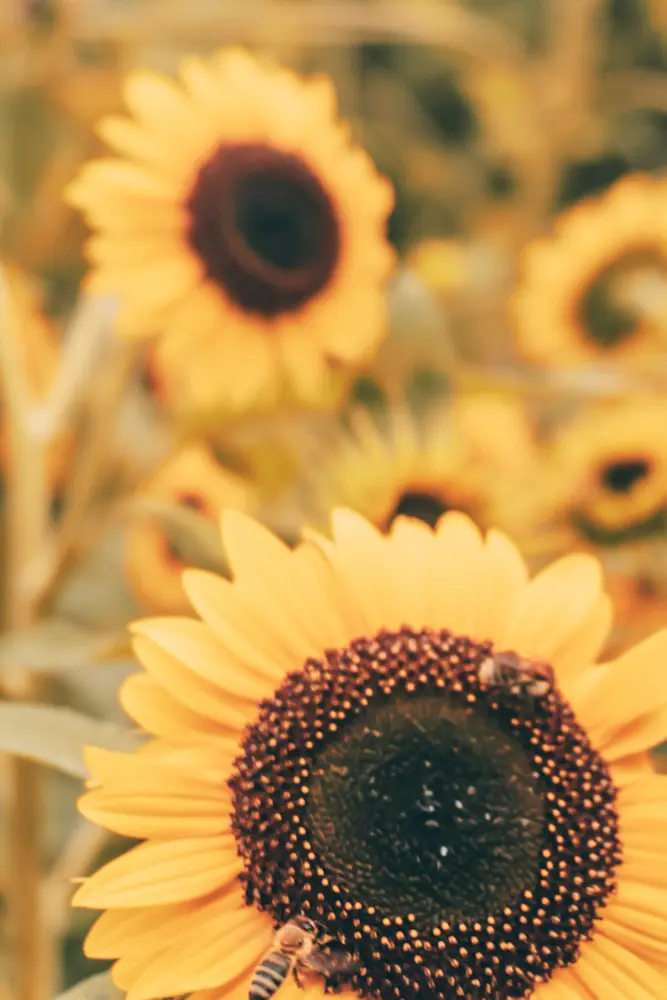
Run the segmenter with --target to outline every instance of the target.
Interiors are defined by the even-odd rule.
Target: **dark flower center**
[[[614,788],[606,767],[560,694],[554,689],[539,699],[482,684],[478,672],[493,647],[447,633],[404,629],[397,633],[383,632],[307,663],[302,671],[289,676],[247,732],[230,786],[234,797],[233,826],[243,860],[247,901],[269,911],[279,924],[300,912],[324,926],[342,949],[354,953],[360,964],[350,983],[358,992],[388,1000],[413,1000],[416,996],[514,999],[530,995],[535,985],[576,960],[581,942],[592,934],[596,917],[613,890],[620,853]]]
[[[299,309],[324,289],[334,274],[340,256],[340,226],[333,203],[321,181],[298,156],[263,145],[247,143],[220,147],[199,171],[188,204],[190,214],[189,241],[203,262],[209,278],[220,285],[234,304],[241,309],[268,318]]]
[[[628,459],[615,461],[606,465],[601,471],[600,478],[603,489],[616,494],[628,494],[641,482],[649,477],[651,470],[651,464],[647,459],[629,458]]]
[[[406,490],[401,494],[387,519],[387,529],[398,516],[404,515],[412,517],[422,521],[431,527],[435,527],[440,517],[451,508],[440,498],[427,492]]]
[[[579,318],[588,338],[602,348],[612,348],[631,338],[640,326],[641,318],[640,310],[624,300],[622,293],[623,279],[641,272],[663,270],[664,265],[658,255],[650,250],[636,250],[625,255],[618,261],[604,268],[591,284],[579,305]]]

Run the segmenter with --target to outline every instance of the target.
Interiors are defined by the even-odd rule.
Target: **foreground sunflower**
[[[310,482],[310,522],[324,529],[332,507],[345,506],[357,511],[383,531],[388,529],[399,514],[416,517],[433,526],[444,512],[454,509],[464,510],[479,523],[530,524],[531,498],[535,491],[528,488],[536,478],[537,451],[524,408],[493,392],[459,396],[450,403],[431,404],[420,417],[406,404],[390,408],[387,414],[374,416],[364,407],[351,412],[347,427],[316,455],[303,462]]]
[[[552,476],[558,485],[553,494],[558,516],[567,521],[580,537],[599,545],[617,544],[664,531],[667,523],[667,405],[663,399],[642,396],[605,404],[586,410],[561,432],[554,443]]]
[[[130,74],[124,92],[133,118],[103,118],[98,132],[122,158],[89,162],[66,192],[70,202],[82,209],[95,234],[87,246],[93,267],[89,287],[120,295],[119,331],[127,336],[158,337],[155,363],[172,377],[180,369],[181,391],[209,404],[218,399],[237,409],[274,395],[287,377],[293,391],[309,399],[316,398],[330,358],[352,365],[371,356],[385,332],[384,284],[395,259],[384,232],[394,199],[390,183],[378,175],[366,152],[351,144],[348,127],[337,118],[333,85],[324,76],[305,80],[289,71],[262,64],[240,49],[218,51],[208,62],[190,56],[180,63],[180,86],[150,71]]]
[[[611,361],[644,363],[664,351],[666,340],[664,308],[667,288],[667,231],[662,221],[667,207],[667,185],[660,179],[636,175],[624,177],[599,198],[587,200],[567,210],[557,222],[554,236],[530,243],[524,252],[522,280],[512,300],[517,348],[526,359],[544,366],[564,366]]]
[[[93,789],[81,799],[82,814],[116,832],[146,841],[94,873],[76,893],[75,905],[105,910],[86,939],[87,955],[114,960],[113,979],[135,1000],[190,994],[200,1000],[247,997],[251,974],[278,926],[299,912],[316,921],[359,965],[346,985],[358,994],[396,1000],[458,997],[664,1000],[666,982],[658,967],[667,955],[667,782],[645,764],[645,751],[667,735],[666,630],[612,662],[593,666],[610,626],[610,609],[596,560],[583,554],[564,557],[531,580],[514,544],[494,530],[485,539],[464,515],[452,511],[435,529],[402,517],[385,537],[352,511],[334,513],[332,543],[316,535],[291,551],[266,529],[237,511],[223,516],[223,538],[234,576],[233,582],[197,570],[185,573],[184,588],[202,620],[157,618],[135,624],[135,650],[147,671],[126,680],[121,699],[128,713],[155,738],[136,755],[89,750]],[[518,696],[479,679],[485,660],[503,650],[552,665],[556,681],[539,696]],[[282,998],[301,996],[291,980],[280,989]],[[322,995],[318,979],[307,995]]]

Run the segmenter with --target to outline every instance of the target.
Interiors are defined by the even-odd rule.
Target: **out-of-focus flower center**
[[[643,289],[648,283],[646,279],[659,273],[664,274],[665,266],[658,254],[649,249],[645,251],[637,250],[628,254],[618,261],[605,267],[590,286],[579,304],[579,319],[589,339],[603,348],[612,348],[631,338],[636,332],[645,318],[650,316],[653,310]]]
[[[557,690],[538,698],[483,684],[478,673],[493,647],[443,632],[403,630],[359,640],[288,677],[248,732],[230,784],[234,799],[233,827],[244,862],[247,900],[269,911],[279,923],[300,912],[323,924],[343,948],[357,954],[361,966],[350,984],[360,992],[395,1000],[417,997],[525,997],[557,968],[572,963],[615,884],[615,869],[620,859],[614,785],[604,764]]]
[[[324,289],[334,274],[340,254],[340,228],[334,205],[320,180],[299,157],[261,144],[222,145],[199,170],[188,204],[190,215],[189,240],[203,262],[208,275],[240,309],[269,318],[298,309]]]
[[[403,515],[415,518],[434,528],[441,516],[451,508],[439,497],[425,491],[413,490],[406,490],[399,497],[387,520],[386,526],[388,529],[397,517]]]
[[[647,459],[639,458],[628,458],[609,463],[601,470],[600,477],[601,484],[605,490],[615,494],[627,494],[651,475],[651,464]]]

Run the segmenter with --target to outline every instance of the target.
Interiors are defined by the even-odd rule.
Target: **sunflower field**
[[[667,996],[667,0],[0,0],[0,1000],[319,1000],[326,993],[379,1000],[664,1000]]]

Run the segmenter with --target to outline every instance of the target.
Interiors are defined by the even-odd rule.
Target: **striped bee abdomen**
[[[249,1000],[269,1000],[282,984],[287,976],[293,963],[291,959],[278,951],[271,951],[257,968],[251,982],[249,992]]]

